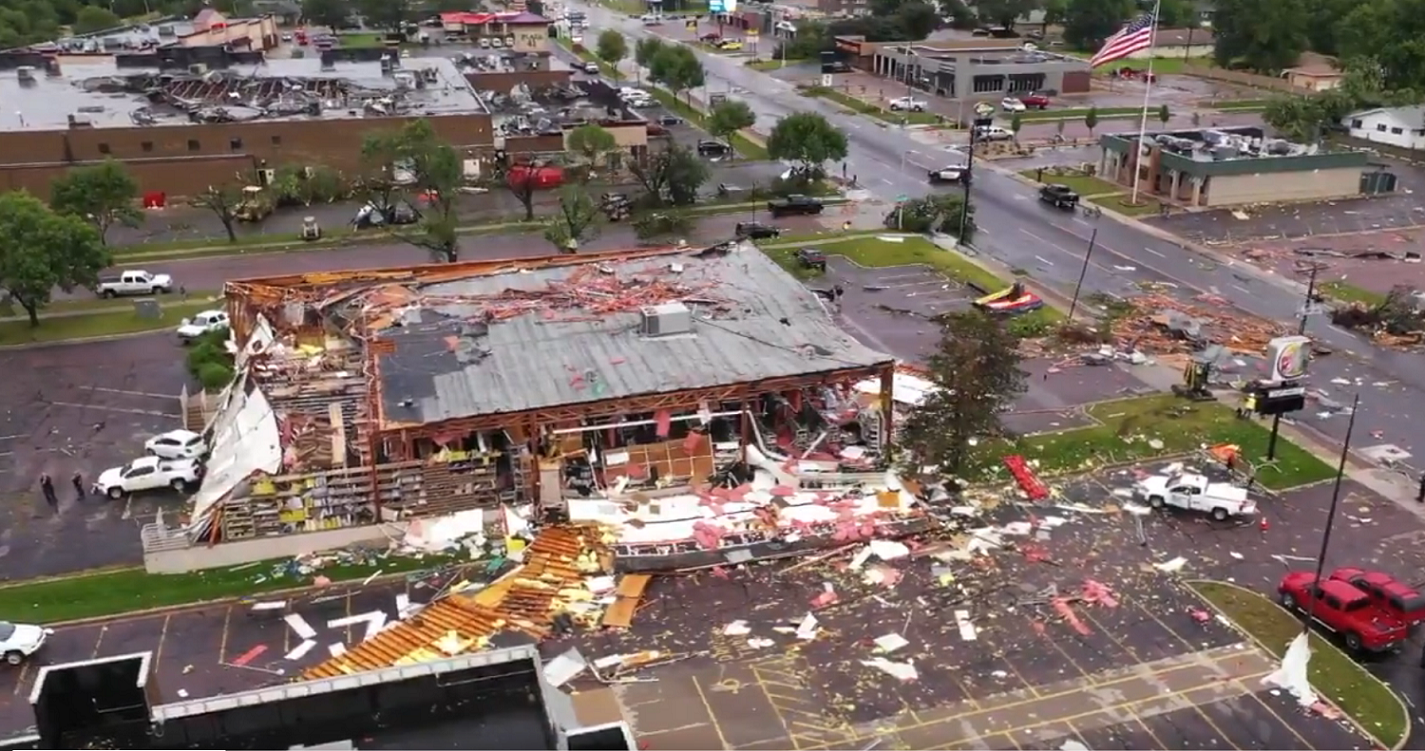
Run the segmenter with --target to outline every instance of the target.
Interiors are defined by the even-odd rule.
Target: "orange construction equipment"
[[[1038,478],[1023,456],[1019,455],[1008,455],[1003,457],[1003,462],[1026,495],[1032,500],[1043,500],[1049,497],[1049,489],[1045,483]]]

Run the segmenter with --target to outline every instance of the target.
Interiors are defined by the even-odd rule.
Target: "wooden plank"
[[[602,621],[603,627],[628,628],[638,608],[639,603],[652,577],[646,574],[628,574],[621,579],[616,589],[617,599],[605,612]]]
[[[347,467],[347,455],[343,416],[340,403],[334,402],[328,405],[332,432],[331,439],[333,458],[337,465]]]

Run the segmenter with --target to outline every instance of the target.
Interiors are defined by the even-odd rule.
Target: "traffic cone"
[[[1261,532],[1265,532],[1269,530],[1270,526],[1270,523],[1267,517],[1263,515],[1259,521],[1259,528]]]

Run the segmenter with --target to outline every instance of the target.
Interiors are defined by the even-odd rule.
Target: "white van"
[[[653,14],[645,14],[640,19],[641,23],[647,26],[657,25],[661,24],[662,20],[661,16]]]

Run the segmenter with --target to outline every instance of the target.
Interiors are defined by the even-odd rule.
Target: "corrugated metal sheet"
[[[694,253],[628,261],[602,261],[600,268],[620,278],[659,278],[707,290],[721,302],[716,308],[689,303],[698,313],[692,335],[648,339],[639,335],[640,314],[636,309],[601,316],[597,320],[571,321],[578,311],[559,311],[556,316],[530,314],[490,324],[487,335],[472,337],[460,333],[459,326],[483,312],[480,306],[458,302],[459,298],[496,295],[507,290],[539,290],[570,277],[579,267],[557,267],[431,284],[421,289],[428,301],[424,324],[384,332],[397,343],[397,353],[379,357],[384,414],[389,421],[420,423],[708,387],[886,363],[893,358],[866,347],[837,327],[815,295],[756,248],[749,245],[721,257],[697,258]],[[482,357],[458,354],[452,340],[464,336],[473,348],[489,353]],[[459,320],[436,322],[432,311]],[[671,262],[683,266],[680,274],[668,270]]]
[[[579,557],[598,552],[598,532],[576,527],[553,527],[544,529],[526,551],[524,565],[474,595],[454,595],[435,602],[417,614],[349,650],[346,654],[319,664],[305,672],[304,679],[319,679],[444,658],[484,649],[495,634],[514,630],[540,639],[549,633],[553,616],[559,609],[560,590],[581,587],[584,576],[577,564]]]

